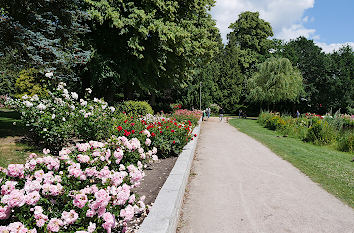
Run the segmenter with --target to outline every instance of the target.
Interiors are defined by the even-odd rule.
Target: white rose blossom
[[[29,101],[24,101],[23,103],[26,107],[30,108],[28,107],[33,107],[33,103],[32,103]]]
[[[88,88],[84,89],[90,94],[92,93],[92,89]]]
[[[44,75],[48,78],[51,78],[53,76],[53,72],[48,72]]]
[[[46,106],[42,103],[40,103],[37,107],[38,109],[42,111],[46,109]]]
[[[77,100],[78,98],[78,94],[75,92],[71,92],[71,95],[73,99]]]

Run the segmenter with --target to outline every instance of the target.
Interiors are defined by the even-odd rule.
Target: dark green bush
[[[153,111],[151,106],[145,101],[126,101],[117,105],[116,107],[119,111],[124,112],[128,115],[131,116],[137,116],[141,115],[144,116],[148,114],[153,114]]]

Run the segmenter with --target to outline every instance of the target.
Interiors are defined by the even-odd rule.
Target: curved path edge
[[[139,228],[138,233],[163,233],[176,232],[176,230],[180,213],[184,195],[186,186],[187,185],[194,154],[199,136],[201,124],[201,118],[192,133],[198,135],[184,147],[175,164],[169,176],[160,191],[156,199],[154,204],[149,213]]]

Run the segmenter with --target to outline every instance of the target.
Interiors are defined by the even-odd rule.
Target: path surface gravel
[[[265,146],[224,122],[218,122],[217,118],[212,118],[203,123],[191,174],[190,182],[188,185],[178,229],[179,233],[204,233],[208,232],[215,233],[225,232],[229,233],[236,232],[246,233],[259,232],[275,233],[279,232],[310,233],[354,233],[354,210],[331,195],[286,161],[277,156]]]

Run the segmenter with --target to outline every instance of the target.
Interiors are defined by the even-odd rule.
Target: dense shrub
[[[354,120],[348,115],[344,115],[336,113],[334,116],[329,115],[323,116],[307,113],[303,117],[297,118],[293,118],[289,116],[281,116],[277,113],[262,112],[259,116],[258,121],[261,125],[267,128],[278,131],[284,135],[288,135],[309,142],[320,145],[327,144],[336,144],[336,148],[342,151],[352,151]]]
[[[153,111],[151,106],[145,101],[126,101],[116,106],[117,110],[121,112],[125,112],[127,115],[132,116],[138,116],[140,115],[144,116],[148,114],[153,114]]]
[[[353,132],[348,132],[350,131],[343,133],[338,137],[337,142],[337,149],[341,151],[344,151],[353,153],[354,151],[354,136]]]
[[[217,114],[219,112],[220,108],[220,106],[216,104],[210,104],[210,107],[209,105],[211,112],[212,113]]]
[[[109,107],[107,103],[102,100],[97,99],[91,100],[79,99],[78,94],[74,92],[69,92],[65,87],[66,83],[59,83],[56,89],[51,91],[47,91],[48,95],[40,97],[36,94],[31,97],[27,95],[23,95],[21,99],[13,100],[12,104],[16,106],[18,111],[21,112],[21,118],[23,122],[29,129],[29,135],[35,142],[40,143],[45,147],[56,153],[74,136],[80,139],[95,140],[105,139],[110,137],[114,126],[113,117],[116,108]]]
[[[328,144],[334,141],[336,136],[336,130],[328,124],[329,123],[320,119],[316,119],[312,121],[312,125],[309,128],[307,134],[305,138],[305,141],[312,142],[316,144]]]
[[[20,98],[24,95],[32,96],[36,94],[36,95],[41,96],[46,96],[47,94],[46,83],[45,79],[42,74],[39,73],[37,69],[29,68],[31,69],[27,69],[20,71],[19,76],[16,81],[15,85],[16,93],[16,97]]]

